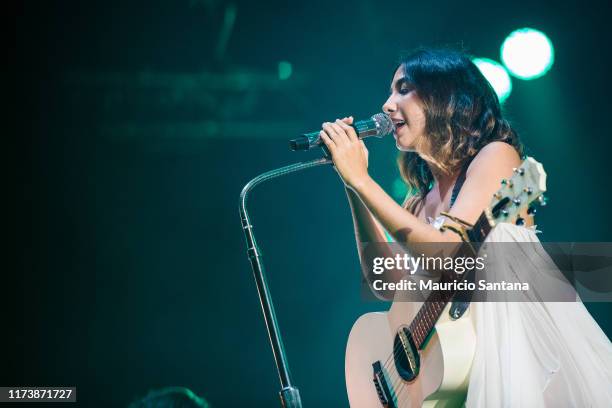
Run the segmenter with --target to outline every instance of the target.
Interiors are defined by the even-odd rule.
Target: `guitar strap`
[[[451,318],[455,320],[460,318],[468,308],[472,297],[472,292],[467,290],[457,292],[453,298],[449,312]],[[459,193],[464,182],[465,182],[467,170],[472,159],[469,159],[463,166],[453,188],[450,203],[450,207],[452,207]],[[474,282],[474,270],[472,269],[466,272],[467,273],[465,280],[469,282]]]
[[[450,201],[450,206],[451,208],[454,204],[456,199],[461,189],[464,182],[465,182],[467,170],[472,160],[473,159],[469,159],[462,167],[462,169],[454,185]]]

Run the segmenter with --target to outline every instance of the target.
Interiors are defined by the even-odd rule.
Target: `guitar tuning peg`
[[[519,217],[519,219],[518,217],[515,223],[516,225],[521,226],[525,224],[525,220],[523,218]]]
[[[531,215],[535,215],[537,211],[536,207],[534,206],[530,206],[527,211],[528,214]]]
[[[533,190],[531,187],[526,187],[522,190],[528,195],[532,194]]]
[[[493,197],[499,200],[500,199],[502,198],[502,194],[499,192],[497,192],[493,194]]]
[[[521,204],[521,200],[518,198],[514,198],[512,201],[514,205],[519,206]]]
[[[501,212],[502,216],[507,217],[509,214],[510,213],[506,210],[505,209],[501,210]]]
[[[542,206],[546,206],[547,204],[548,199],[544,195],[540,195],[538,198],[538,203]]]

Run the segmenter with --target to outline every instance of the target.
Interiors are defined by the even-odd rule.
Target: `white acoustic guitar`
[[[433,294],[424,302],[394,302],[388,312],[367,313],[356,321],[350,333],[346,348],[345,365],[346,387],[351,408],[366,408],[387,407],[392,408],[445,407],[461,406],[465,400],[476,340],[472,313],[469,307],[458,320],[451,319],[449,314],[451,295],[442,295],[438,292]],[[536,199],[540,204],[545,204],[543,194],[546,189],[546,175],[541,164],[528,157],[515,172],[511,180],[502,180],[502,187],[494,196],[489,208],[485,210],[469,233],[471,243],[483,242],[493,227],[498,223],[504,222],[521,223],[520,213],[524,210],[534,211],[532,204]]]

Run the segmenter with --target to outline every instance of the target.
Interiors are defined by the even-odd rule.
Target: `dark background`
[[[303,131],[316,130],[323,121],[349,115],[362,119],[381,109],[399,53],[423,45],[451,45],[477,56],[499,60],[499,45],[513,29],[528,26],[547,32],[556,49],[556,61],[548,75],[533,81],[517,81],[504,109],[530,150],[547,169],[550,205],[537,216],[544,241],[610,241],[609,201],[610,103],[609,11],[605,3],[579,2],[435,2],[273,2],[183,0],[171,1],[20,2],[16,19],[17,76],[8,85],[16,88],[14,133],[8,135],[7,174],[17,180],[16,213],[7,217],[14,230],[16,264],[3,271],[4,313],[7,324],[2,385],[76,385],[83,406],[124,406],[151,388],[181,384],[208,398],[214,407],[277,406],[278,382],[246,254],[237,210],[239,191],[248,180],[265,170],[316,157],[317,152],[295,153],[288,151],[286,140]],[[313,169],[260,187],[251,197],[251,212],[265,260],[294,376],[306,406],[345,406],[344,345],[352,324],[363,312],[386,309],[388,305],[363,302],[359,293],[359,272],[350,217],[341,182],[330,167]],[[369,142],[371,175],[389,192],[398,176],[393,139]],[[587,305],[608,336],[612,331],[608,303]],[[291,61],[294,74],[286,81],[278,80],[278,61]],[[222,42],[223,21],[231,22],[235,22]]]

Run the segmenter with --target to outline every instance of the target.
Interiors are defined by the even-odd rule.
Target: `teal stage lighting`
[[[544,33],[538,30],[530,28],[522,28],[512,32],[505,40],[501,47],[501,59],[504,64],[512,75],[520,79],[529,80],[537,78],[546,74],[553,64],[554,60],[554,49],[551,41]]]
[[[472,60],[492,86],[501,102],[503,102],[510,94],[512,90],[512,84],[510,76],[504,67],[499,63],[493,60],[485,58],[475,58]]]
[[[292,70],[292,65],[290,62],[286,61],[280,61],[278,64],[278,76],[280,80],[287,80],[292,74],[293,68]]]
[[[401,177],[397,177],[393,182],[392,187],[392,195],[396,200],[400,202],[404,200],[406,196],[408,191],[407,186],[403,179]]]

